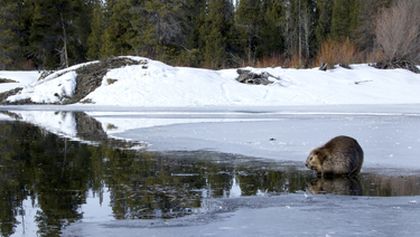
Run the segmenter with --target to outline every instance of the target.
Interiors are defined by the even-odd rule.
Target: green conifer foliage
[[[263,10],[264,11],[262,28],[261,29],[261,46],[260,46],[262,54],[266,56],[276,56],[284,53],[285,48],[284,41],[283,30],[284,32],[284,8],[282,2],[275,0],[267,1],[265,0],[266,4]]]
[[[226,0],[213,0],[208,2],[208,6],[207,13],[205,18],[205,22],[200,30],[203,41],[204,65],[208,67],[215,68],[219,68],[225,66],[229,63],[229,56],[228,52],[231,45],[229,43],[229,34],[233,26],[233,7],[231,2]]]
[[[22,59],[22,54],[20,50],[18,42],[20,41],[19,37],[21,28],[21,22],[18,21],[20,20],[19,11],[20,5],[18,1],[8,0],[1,0],[0,3],[0,69],[13,68],[16,66],[16,62]]]
[[[261,33],[263,21],[263,13],[261,3],[261,1],[257,0],[240,0],[236,14],[236,26],[239,30],[242,42],[248,63],[255,63],[258,51],[259,46],[261,41]]]
[[[103,39],[104,17],[103,7],[100,0],[94,2],[91,18],[90,33],[88,37],[87,47],[88,49],[87,54],[87,58],[91,60],[94,59],[99,59],[101,54],[102,42]]]
[[[316,27],[316,36],[318,43],[320,43],[324,41],[329,37],[331,30],[331,25],[332,11],[333,1],[329,0],[317,0],[317,8],[316,8],[318,16],[318,19]]]
[[[335,39],[352,38],[356,29],[358,22],[359,3],[358,0],[335,0],[333,4],[332,12],[331,27],[331,36]]]
[[[103,42],[101,52],[101,56],[105,57],[123,55],[129,54],[131,52],[132,48],[129,42],[131,36],[129,33],[132,29],[130,21],[130,10],[132,6],[131,2],[128,0],[122,0],[120,1],[107,1],[107,13],[109,18],[107,22],[107,26],[105,31],[103,35]]]

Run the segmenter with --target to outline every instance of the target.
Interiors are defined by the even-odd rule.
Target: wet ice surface
[[[54,163],[54,156],[44,158],[49,172],[56,171],[57,180],[62,180],[62,167],[69,167],[68,180],[77,180],[86,176],[100,178],[81,182],[80,190],[64,191],[64,198],[73,197],[75,202],[69,216],[60,216],[64,224],[53,227],[63,231],[63,236],[356,236],[416,236],[420,234],[420,132],[420,106],[379,108],[372,106],[358,108],[344,107],[331,110],[316,109],[310,113],[306,109],[291,111],[285,109],[220,111],[216,110],[175,111],[149,110],[92,111],[76,115],[70,112],[54,112],[54,107],[41,115],[39,109],[13,110],[13,114],[25,121],[44,128],[49,131],[74,140],[99,142],[108,136],[145,142],[147,151],[159,151],[152,154],[131,155],[109,150],[122,143],[107,143],[107,147],[94,153],[104,155],[67,157],[70,161],[62,162],[62,156],[58,155],[59,162]],[[365,150],[365,162],[359,180],[338,179],[332,180],[316,180],[305,168],[303,163],[310,149],[320,145],[333,137],[342,134],[354,136]],[[26,213],[54,213],[46,207],[40,208],[38,201],[46,196],[38,194],[34,207],[30,208],[29,201],[24,202]],[[88,186],[94,181],[104,184],[102,188]],[[0,166],[4,171],[10,171],[7,163]],[[17,225],[16,235],[20,233],[22,225]],[[82,154],[93,149],[84,148]],[[69,189],[63,181],[64,189]],[[51,174],[45,183],[52,179]]]
[[[420,168],[420,115],[415,114],[407,115],[359,115],[355,114],[339,115],[280,115],[266,114],[253,121],[225,122],[221,121],[181,124],[133,129],[113,134],[113,136],[129,139],[148,141],[151,150],[211,150],[279,160],[303,161],[311,149],[321,145],[333,137],[339,135],[347,135],[356,138],[365,151],[364,167],[399,168]],[[98,116],[97,118],[100,122],[102,118]]]
[[[420,216],[419,196],[409,197],[381,198],[324,195],[310,196],[301,193],[270,197],[253,197],[229,199],[208,200],[209,209],[207,213],[193,215],[177,219],[165,220],[138,220],[114,221],[90,223],[78,223],[67,228],[64,236],[417,236],[420,232],[419,220]]]

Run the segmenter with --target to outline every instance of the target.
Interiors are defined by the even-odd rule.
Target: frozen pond
[[[3,236],[143,236],[409,236],[420,234],[420,132],[420,116],[416,109],[381,111],[354,113],[350,110],[304,112],[254,111],[117,111],[61,112],[54,109],[8,109],[0,113],[0,229]],[[366,152],[365,163],[359,178],[317,179],[303,164],[309,149],[339,134],[347,134],[357,138]]]

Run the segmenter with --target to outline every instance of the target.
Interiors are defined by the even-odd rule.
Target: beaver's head
[[[326,154],[319,148],[317,148],[310,152],[305,164],[307,168],[317,171],[318,173],[322,172],[322,165],[326,157]]]

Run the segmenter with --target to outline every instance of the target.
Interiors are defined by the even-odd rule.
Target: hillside
[[[255,73],[267,72],[270,76],[269,80],[273,83],[266,85],[254,85],[241,83],[235,80],[238,76],[237,69],[212,70],[183,67],[173,67],[158,61],[140,57],[119,57],[102,62],[96,61],[73,66],[53,73],[37,80],[39,73],[28,73],[22,76],[22,72],[10,72],[0,71],[0,76],[18,83],[0,83],[0,97],[3,104],[19,104],[26,103],[49,104],[69,104],[78,103],[100,105],[129,106],[140,107],[184,107],[207,106],[268,106],[291,105],[358,104],[399,104],[420,103],[420,75],[403,69],[383,70],[376,69],[365,64],[351,65],[352,69],[338,68],[327,71],[321,71],[316,68],[312,69],[272,68],[245,68]],[[13,93],[4,91],[14,89]]]

